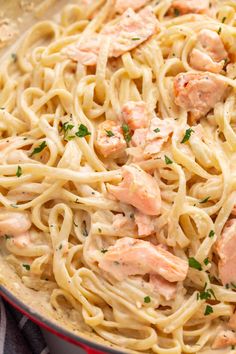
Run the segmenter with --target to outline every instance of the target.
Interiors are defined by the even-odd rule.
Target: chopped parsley
[[[205,265],[208,265],[210,262],[208,258],[209,257],[205,258],[203,262],[204,262]]]
[[[20,177],[22,174],[22,170],[21,166],[18,166],[16,174],[17,177]]]
[[[109,251],[106,249],[101,249],[101,253],[105,254],[105,253]]]
[[[105,130],[108,137],[113,137],[114,135],[114,133],[110,130]]]
[[[174,14],[176,17],[180,15],[180,13],[179,9],[175,8],[174,9]]]
[[[205,283],[203,291],[199,293],[198,298],[198,299],[205,300],[212,299],[213,297],[216,301],[217,300],[213,290],[211,289],[207,289],[207,283]]]
[[[145,296],[147,297],[144,297],[144,302],[146,303],[150,303],[151,302],[151,298],[149,296]]]
[[[211,307],[213,306],[207,305],[205,309],[204,315],[206,316],[212,313],[213,313],[213,308]]]
[[[161,131],[159,130],[161,129],[158,128],[154,129],[155,134],[156,133],[159,133]]]
[[[129,126],[127,124],[123,124],[122,127],[122,129],[125,141],[127,142],[125,143],[129,143],[131,140],[131,134]]]
[[[213,230],[211,230],[208,236],[211,238],[214,237],[215,233]]]
[[[30,265],[28,264],[22,264],[23,267],[28,271],[30,271]]]
[[[74,125],[72,124],[69,123],[71,122],[66,122],[62,124],[61,132],[62,130],[64,133],[64,140],[69,141],[73,139],[74,138],[76,137],[74,136],[70,136],[68,135],[69,131],[71,131],[74,127]]]
[[[133,42],[134,41],[140,40],[140,38],[136,37],[132,38]]]
[[[189,140],[191,136],[192,132],[194,132],[194,130],[190,128],[186,130],[184,137],[181,142],[181,144],[183,144]]]
[[[222,30],[222,28],[220,26],[217,33],[218,33],[219,36],[221,34]]]
[[[39,146],[34,149],[30,156],[30,157],[34,155],[43,151],[45,147],[47,147],[46,141],[43,141]]]
[[[203,199],[200,201],[198,202],[201,204],[205,203],[209,201],[211,197],[209,196],[207,197],[204,199]]]
[[[17,61],[17,56],[14,52],[13,54],[12,52],[11,57],[14,63],[15,62]]]
[[[173,162],[169,157],[165,155],[165,163],[168,165],[173,163]]]
[[[225,22],[227,18],[225,17],[223,17],[222,22],[223,24]]]
[[[91,132],[89,132],[87,127],[85,125],[81,124],[80,125],[78,130],[75,134],[76,136],[81,138],[84,137],[91,135]]]
[[[190,257],[188,260],[189,266],[190,267],[200,271],[202,270],[202,266],[201,265],[194,257]]]

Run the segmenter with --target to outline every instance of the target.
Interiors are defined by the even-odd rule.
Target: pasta
[[[87,332],[94,331],[99,337],[126,350],[145,353],[213,353],[220,347],[224,353],[234,352],[236,338],[232,331],[236,298],[234,247],[236,190],[236,138],[235,93],[236,3],[232,0],[193,1],[189,0],[130,1],[109,0],[88,1],[66,4],[54,19],[36,23],[21,40],[15,53],[8,54],[0,66],[0,227],[2,253],[27,288],[50,293],[50,306],[68,321],[73,321],[73,315],[77,315]],[[222,344],[221,333],[227,336],[227,341]],[[233,243],[224,245],[231,238]],[[44,2],[40,11],[48,5]],[[67,307],[74,309],[68,314]]]

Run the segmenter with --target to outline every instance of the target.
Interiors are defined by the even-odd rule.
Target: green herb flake
[[[62,131],[64,131],[66,133],[68,131],[73,129],[74,127],[75,126],[69,123],[71,122],[66,122],[62,124],[61,132]]]
[[[225,17],[223,17],[222,22],[222,23],[226,23],[225,22],[227,18]]]
[[[235,284],[231,282],[230,284],[232,288],[236,289],[236,284]]]
[[[185,143],[190,139],[191,135],[194,131],[194,130],[190,128],[186,130],[184,137],[181,142],[181,144],[184,144]]]
[[[154,129],[155,134],[156,133],[159,133],[161,131],[159,130],[161,129],[158,128]]]
[[[212,197],[209,196],[207,197],[206,198],[199,201],[200,205],[201,204],[207,203],[210,199]]]
[[[205,309],[204,315],[206,316],[211,314],[212,312],[213,314],[213,308],[209,305],[207,305]]]
[[[64,137],[64,140],[69,141],[70,141],[75,138],[75,134],[74,136],[68,136]]]
[[[221,34],[222,30],[222,28],[220,26],[217,33],[218,33],[219,36]]]
[[[43,141],[39,146],[34,149],[30,156],[31,157],[36,154],[42,152],[44,149],[45,148],[47,147],[46,141]]]
[[[105,254],[105,253],[109,251],[106,249],[101,249],[101,253]]]
[[[114,135],[114,133],[110,130],[105,130],[108,137],[113,137]]]
[[[213,238],[215,234],[216,233],[212,230],[211,230],[208,236],[211,238]]]
[[[202,270],[202,266],[201,265],[194,257],[190,257],[188,260],[189,266],[190,267],[200,271]]]
[[[17,61],[17,57],[16,53],[12,53],[11,56],[12,59],[14,63]]]
[[[16,173],[16,176],[19,177],[22,175],[22,170],[21,166],[18,166]]]
[[[131,140],[131,134],[129,126],[127,124],[123,124],[122,127],[122,129],[125,141],[127,142],[125,143],[129,143]]]
[[[147,297],[144,297],[144,303],[150,303],[151,302],[151,298],[149,296],[145,296]]]
[[[81,124],[80,125],[77,132],[75,134],[76,136],[81,138],[91,135],[91,132],[89,132],[87,127],[85,125]]]
[[[173,162],[169,157],[165,155],[165,163],[168,165],[172,164]]]
[[[30,271],[30,265],[28,264],[22,264],[23,267],[28,271]]]
[[[209,259],[207,258],[205,258],[204,261],[203,261],[206,266],[210,263]]]
[[[134,41],[140,40],[140,38],[136,37],[132,38],[133,42]]]
[[[175,8],[174,9],[174,16],[176,17],[180,16],[180,12],[179,9]]]

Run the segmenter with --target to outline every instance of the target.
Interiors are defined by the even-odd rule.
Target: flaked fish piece
[[[95,33],[85,41],[81,43],[75,43],[63,49],[62,53],[69,57],[71,59],[85,65],[96,65],[99,51],[102,43],[105,37],[110,37],[110,46],[109,57],[114,57],[116,58],[127,52],[132,50],[144,42],[153,35],[159,31],[159,23],[150,6],[149,6],[137,13],[136,13],[130,8],[125,11],[120,18],[120,20],[114,24],[109,23],[105,25],[100,33]]]
[[[134,165],[122,167],[122,175],[123,179],[121,183],[117,186],[112,185],[108,185],[108,190],[112,195],[123,203],[129,204],[135,207],[140,211],[145,214],[150,215],[159,215],[161,208],[161,199],[159,186],[154,178],[140,168]]]
[[[214,109],[215,104],[223,100],[223,99],[227,86],[223,79],[216,77],[212,74],[207,72],[205,73],[193,73],[190,72],[186,73],[181,73],[176,76],[174,80],[174,88],[175,104],[185,109],[186,111],[191,112],[195,119],[197,120],[208,113],[213,107]]]
[[[165,279],[171,282],[183,281],[186,278],[188,270],[188,263],[164,249],[161,245],[155,246],[149,242],[126,237],[118,240],[113,246],[109,247],[107,251],[99,261],[99,266],[102,270],[111,274],[116,280],[121,281],[132,275],[143,275],[147,274],[160,275]]]

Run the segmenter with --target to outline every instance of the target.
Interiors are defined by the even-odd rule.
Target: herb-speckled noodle
[[[185,0],[140,1],[140,8],[132,8],[139,14],[148,5],[156,18],[156,29],[149,22],[150,32],[145,39],[142,31],[132,38],[131,49],[118,54],[114,37],[106,35],[107,22],[112,26],[121,21],[122,13],[115,12],[115,0],[82,1],[66,5],[56,20],[39,22],[27,32],[15,53],[0,64],[0,233],[7,260],[27,287],[37,290],[44,290],[50,292],[51,306],[72,321],[79,314],[88,331],[94,331],[103,338],[121,347],[144,353],[210,353],[218,330],[228,328],[227,324],[234,311],[236,293],[233,284],[223,284],[218,271],[219,254],[215,245],[220,238],[227,220],[231,218],[236,199],[236,120],[235,109],[236,67],[234,63],[236,44],[236,3],[232,0],[212,0],[206,11],[182,11],[178,3],[192,3]],[[131,274],[120,281],[99,266],[102,257],[107,257],[110,247],[124,237],[139,239],[155,245],[161,243],[165,249],[190,265],[184,281],[178,281],[176,295],[168,300],[151,283],[147,276]],[[177,98],[179,87],[174,91],[173,84],[177,76],[189,71],[194,77],[205,73],[194,60],[193,48],[197,48],[198,34],[203,30],[211,30],[220,37],[227,55],[224,62],[212,59],[213,69],[207,78],[223,85],[224,95],[210,106],[201,116],[192,114],[191,108]],[[147,173],[161,189],[161,214],[149,216],[154,230],[148,235],[140,235],[133,216],[136,210],[132,205],[120,202],[109,193],[109,188],[122,182],[122,166],[135,165]],[[161,124],[170,124],[171,128],[157,153],[145,155],[143,149],[133,144],[132,132],[122,120],[121,112],[125,103],[141,101],[146,104],[148,115],[157,116],[163,121],[152,130],[162,138]],[[120,156],[102,154],[97,144],[99,127],[106,119],[122,126],[119,134],[126,142],[125,150]],[[6,232],[2,225],[6,217],[13,217],[18,229],[23,221],[22,232]],[[82,53],[91,53],[90,62],[84,63],[77,50],[82,45],[89,47],[91,37],[96,42],[94,48],[83,49]],[[117,228],[117,216],[126,218],[127,224]],[[221,353],[233,352],[233,347],[226,345]],[[113,139],[114,131],[107,129],[107,139]],[[101,41],[96,33],[104,31]],[[68,307],[72,308],[68,316]]]

